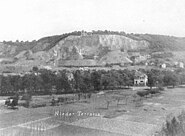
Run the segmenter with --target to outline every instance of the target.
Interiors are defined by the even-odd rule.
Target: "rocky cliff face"
[[[117,32],[108,31],[86,32],[75,31],[75,32],[52,36],[42,38],[37,41],[27,42],[29,41],[23,42],[12,42],[10,41],[0,42],[0,59],[6,59],[8,58],[16,60],[21,64],[22,61],[27,61],[31,60],[31,61],[50,65],[51,64],[56,64],[60,61],[64,61],[70,64],[74,62],[79,62],[75,65],[81,64],[80,65],[84,63],[86,65],[92,63],[94,66],[94,62],[99,63],[103,63],[105,59],[107,62],[116,62],[116,60],[111,58],[121,58],[118,60],[128,61],[127,59],[132,56],[130,53],[137,52],[144,53],[146,54],[160,51],[164,51],[164,52],[168,51],[172,52],[177,51],[176,56],[181,59],[184,59],[183,52],[180,55],[179,51],[185,51],[185,38],[172,37],[168,36],[144,34],[129,34]]]
[[[85,36],[69,36],[63,40],[59,41],[53,48],[49,50],[50,53],[53,52],[53,55],[61,59],[65,59],[63,60],[70,59],[72,60],[77,59],[86,59],[89,57],[97,56],[101,57],[109,52],[109,51],[120,50],[125,52],[129,50],[135,50],[137,51],[150,48],[149,47],[149,43],[146,41],[142,40],[140,41],[134,40],[124,36],[114,35],[89,35]]]
[[[49,38],[43,38],[37,42],[35,46],[32,46],[32,49],[22,50],[18,53],[17,54],[16,50],[17,47],[13,48],[6,48],[3,45],[1,50],[0,48],[0,53],[5,56],[8,54],[16,54],[14,57],[24,59],[31,59],[44,62],[51,64],[52,63],[56,63],[60,60],[85,60],[89,59],[94,60],[94,59],[99,60],[106,55],[109,58],[111,58],[111,52],[109,55],[108,52],[115,51],[127,52],[128,50],[132,50],[136,51],[148,49],[150,44],[147,41],[143,40],[134,40],[125,36],[121,35],[101,34],[90,34],[88,35],[70,35],[63,37],[65,36],[54,36]],[[28,51],[33,53],[31,53],[27,54]],[[3,51],[4,48],[7,51]]]
[[[130,38],[124,36],[116,35],[91,35],[89,36],[70,36],[63,40],[62,40],[58,43],[60,47],[61,46],[67,46],[65,47],[71,46],[75,46],[79,48],[79,49],[83,49],[84,53],[92,52],[91,48],[94,48],[107,47],[111,50],[123,49],[124,50],[136,50],[145,49],[149,47],[149,43],[146,41],[142,40],[140,41],[134,40]]]

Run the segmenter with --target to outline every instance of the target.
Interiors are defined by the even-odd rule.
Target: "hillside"
[[[150,50],[155,51],[185,51],[185,38],[171,36],[159,35],[143,34],[131,34],[130,37],[136,38],[141,40],[145,40],[149,42],[150,44]]]
[[[79,65],[84,65],[89,64],[96,65],[94,64],[103,65],[100,63],[110,62],[114,62],[114,60],[116,64],[118,57],[120,60],[129,61],[130,56],[126,53],[133,52],[141,52],[145,54],[151,54],[155,52],[172,52],[174,55],[174,59],[178,59],[185,60],[185,56],[181,53],[177,53],[185,51],[185,38],[176,37],[170,36],[159,35],[143,34],[127,34],[123,32],[101,31],[86,32],[84,31],[80,32],[77,31],[60,35],[50,36],[42,38],[37,41],[27,42],[20,41],[12,42],[0,42],[0,58],[2,59],[11,58],[15,60],[8,63],[14,63],[21,66],[23,61],[31,60],[37,62],[38,64],[53,65],[57,66],[59,62],[61,67],[66,64],[70,65],[72,64]],[[117,56],[115,55],[115,51],[118,51]]]

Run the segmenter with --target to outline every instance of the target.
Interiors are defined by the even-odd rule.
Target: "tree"
[[[115,71],[110,71],[110,76],[109,81],[110,79],[109,83],[109,87],[110,86],[112,90],[118,87],[119,85],[120,87],[121,82],[122,82],[120,77],[119,73],[118,73]]]
[[[45,93],[48,94],[49,93],[50,94],[53,87],[56,83],[55,84],[56,78],[56,74],[53,74],[55,73],[49,70],[43,69],[39,70],[40,74],[41,72],[40,76],[42,79],[43,83],[42,83]]]
[[[13,92],[13,86],[11,85],[10,76],[4,77],[6,76],[2,76],[1,83],[1,94],[12,94]]]
[[[112,70],[104,73],[101,73],[100,83],[101,87],[105,88],[103,89],[108,89],[108,87],[112,89],[112,91],[115,87],[116,88],[122,84],[122,80],[120,75],[116,70]]]
[[[147,72],[148,79],[148,83],[147,84],[150,88],[151,90],[152,88],[152,87],[156,86],[160,83],[161,84],[163,84],[163,76],[162,72],[161,72],[158,70],[153,70],[153,69]]]
[[[95,91],[96,89],[98,92],[101,88],[101,80],[100,82],[101,78],[101,71],[93,71],[91,74],[92,84],[94,88]]]
[[[66,92],[67,92],[72,89],[70,83],[66,74],[66,71],[59,71],[61,72],[57,75],[56,80],[56,85],[57,93],[62,93],[60,92],[64,90]]]
[[[22,81],[20,76],[18,75],[14,76],[10,76],[10,83],[13,88],[14,93],[16,93],[17,91],[17,94],[19,90],[22,89]]]
[[[172,85],[174,88],[176,84],[177,85],[179,83],[179,79],[178,75],[173,72],[168,71],[168,72],[165,73],[164,80],[165,85]]]
[[[124,85],[129,87],[133,85],[134,83],[134,71],[130,71],[127,69],[126,69],[122,71],[122,73]]]
[[[32,93],[34,89],[35,84],[35,80],[33,76],[35,75],[32,74],[26,74],[25,76],[24,74],[22,81],[24,83],[22,83],[24,90],[27,90],[29,92],[27,93]]]
[[[101,87],[102,85],[103,89],[107,90],[108,87],[110,83],[110,78],[109,74],[106,73],[104,74],[101,75],[101,79],[100,83],[101,81]]]
[[[74,73],[75,85],[75,89],[81,92],[86,93],[87,93],[88,90],[91,90],[92,87],[91,82],[91,77],[90,73],[83,71],[78,70]]]
[[[94,89],[93,88],[92,82],[91,75],[90,71],[84,71],[82,74],[83,78],[82,76],[83,80],[83,81],[86,86],[86,93],[92,93],[90,92]]]
[[[32,69],[33,72],[38,72],[38,70],[39,70],[37,66],[34,66]]]

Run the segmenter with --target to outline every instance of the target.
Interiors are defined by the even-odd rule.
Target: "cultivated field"
[[[27,108],[19,107],[19,110],[14,110],[8,109],[3,106],[3,101],[4,97],[1,97],[0,126],[0,135],[5,136],[20,136],[18,135],[25,136],[41,136],[39,135],[48,136],[58,136],[62,135],[71,136],[77,135],[78,136],[84,135],[85,136],[89,135],[93,136],[97,135],[104,136],[148,136],[153,135],[155,131],[159,130],[165,121],[167,116],[171,113],[176,113],[181,110],[185,108],[185,97],[184,88],[167,89],[159,95],[155,95],[148,98],[144,98],[141,100],[134,95],[138,89],[136,88],[133,90],[126,90],[108,91],[104,93],[95,94],[94,93],[90,99],[81,99],[79,102],[78,100],[68,103],[62,103],[57,106],[49,106],[48,100],[50,102],[53,96],[41,96],[33,97],[33,102],[38,102],[47,103],[45,107],[33,108]],[[59,96],[62,97],[72,97],[70,96]]]

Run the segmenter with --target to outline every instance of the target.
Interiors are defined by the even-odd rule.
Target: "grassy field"
[[[133,90],[126,90],[108,91],[103,94],[93,94],[91,99],[82,99],[73,103],[62,103],[57,106],[48,106],[36,108],[23,108],[19,107],[19,110],[15,110],[7,109],[1,105],[0,120],[0,129],[1,135],[41,135],[52,136],[64,134],[67,135],[92,135],[92,136],[96,135],[109,136],[113,135],[118,136],[133,135],[137,136],[141,135],[143,136],[147,136],[154,133],[155,131],[160,130],[166,119],[166,116],[171,113],[175,113],[179,110],[185,109],[185,99],[184,88],[180,88],[170,89],[162,92],[162,94],[147,98],[139,99],[134,96],[137,90],[137,88]],[[51,96],[34,96],[32,100],[36,102],[38,101],[43,103],[47,102],[51,100]],[[71,95],[69,96],[60,95],[54,97],[71,97]],[[107,106],[108,102],[109,104],[108,109]],[[2,112],[3,110],[8,112]],[[140,90],[143,88],[139,88]]]

